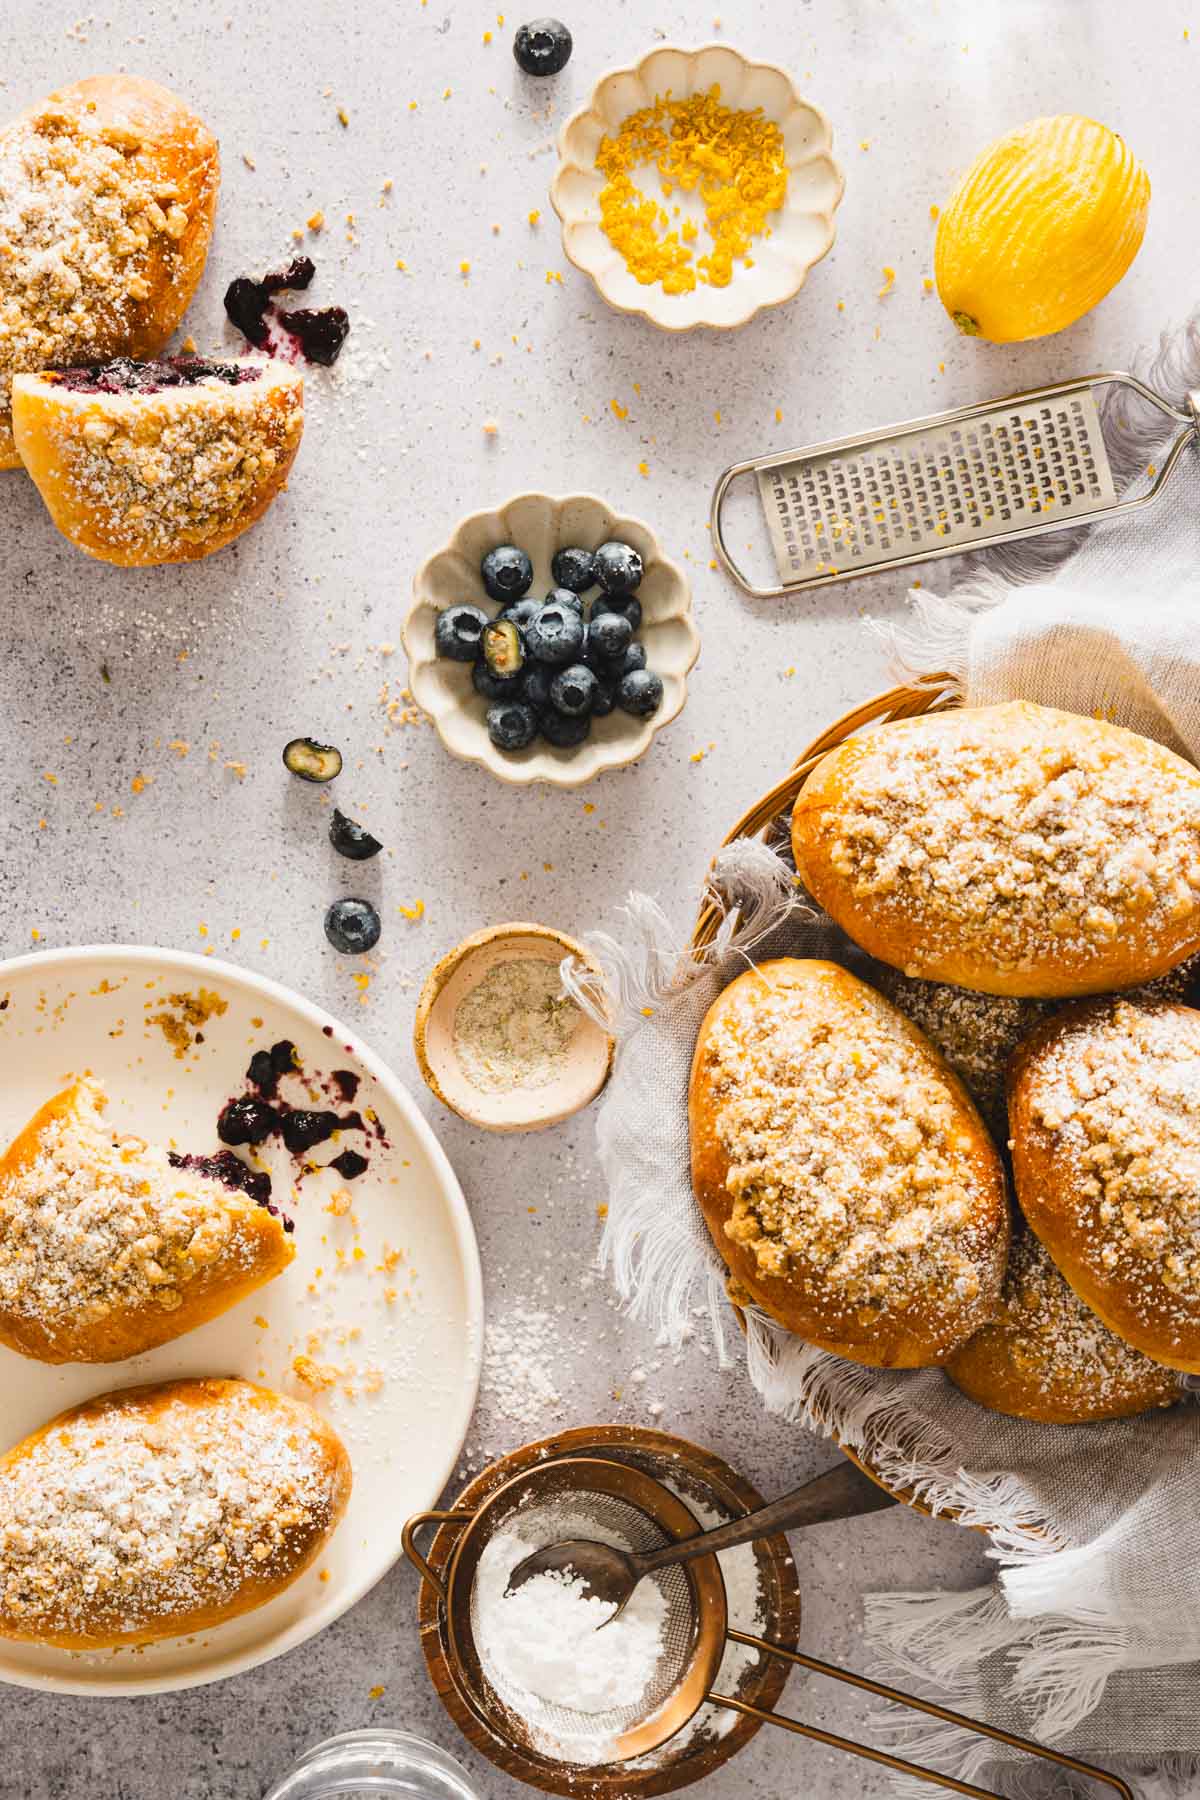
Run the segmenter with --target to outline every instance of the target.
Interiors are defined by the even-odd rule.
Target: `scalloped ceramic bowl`
[[[539,780],[563,788],[580,786],[600,773],[632,763],[645,753],[656,733],[678,716],[686,700],[687,676],[699,654],[700,641],[692,616],[690,585],[682,569],[666,558],[650,527],[611,508],[597,496],[528,493],[462,519],[448,544],[428,558],[414,578],[414,600],[402,633],[410,668],[409,687],[415,701],[432,719],[443,744],[454,756],[480,765],[504,781],[522,786]],[[504,753],[491,744],[486,727],[486,703],[473,687],[471,665],[437,657],[434,641],[437,612],[455,602],[470,602],[493,614],[500,610],[484,593],[479,564],[489,548],[513,542],[525,550],[534,564],[533,595],[544,595],[552,588],[551,559],[556,550],[571,544],[593,549],[613,537],[629,542],[642,556],[645,571],[637,595],[644,613],[637,637],[645,647],[648,665],[664,683],[663,704],[651,720],[637,719],[619,710],[594,721],[590,737],[574,749],[555,748],[540,738],[518,753]]]
[[[665,330],[682,331],[701,326],[732,329],[749,321],[760,309],[780,305],[797,295],[811,268],[830,250],[835,238],[834,214],[842,196],[845,181],[832,153],[832,132],[824,113],[800,95],[790,77],[778,66],[752,61],[728,45],[711,44],[692,51],[671,47],[655,48],[634,67],[616,70],[601,78],[588,105],[565,123],[559,137],[559,165],[551,186],[550,199],[561,221],[564,252],[573,264],[592,279],[604,299],[615,309],[640,315]],[[786,147],[789,178],[786,205],[770,219],[772,235],[754,240],[751,269],[738,262],[729,286],[721,288],[700,284],[690,293],[668,296],[659,285],[640,285],[600,227],[599,197],[604,181],[594,164],[602,137],[615,134],[627,116],[668,93],[680,99],[709,89],[719,84],[722,102],[738,110],[760,108],[781,127]],[[645,168],[633,178],[647,192]]]

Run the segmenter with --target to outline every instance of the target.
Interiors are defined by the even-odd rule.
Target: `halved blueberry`
[[[335,808],[331,817],[329,829],[330,843],[339,854],[352,860],[365,861],[379,854],[383,847],[380,841],[363,827]]]
[[[637,717],[647,718],[653,715],[661,705],[663,697],[663,682],[655,672],[642,668],[632,670],[621,678],[617,691],[617,702],[624,710]]]
[[[585,716],[591,712],[597,687],[596,675],[588,666],[576,664],[559,671],[553,678],[550,685],[550,700],[553,707],[558,713],[571,717]]]
[[[482,635],[482,652],[484,661],[492,675],[500,679],[512,679],[520,673],[526,660],[525,643],[519,626],[511,619],[497,619],[487,624]]]
[[[289,771],[305,781],[322,784],[334,779],[340,774],[342,767],[342,754],[336,747],[321,743],[311,738],[298,738],[290,741],[283,750],[283,760]]]
[[[527,703],[515,700],[500,700],[488,708],[487,725],[490,740],[500,750],[515,751],[526,747],[538,734],[538,717]]]
[[[489,551],[481,561],[481,576],[485,590],[492,599],[503,603],[517,600],[527,593],[533,579],[533,567],[528,555],[515,545],[500,545]]]
[[[482,634],[489,622],[488,615],[478,607],[464,602],[444,609],[438,616],[435,629],[435,648],[439,656],[453,660],[467,662],[474,660],[479,651]]]
[[[577,659],[584,645],[584,625],[581,617],[569,606],[556,602],[546,602],[526,629],[526,640],[531,656],[552,666],[563,666]]]
[[[595,559],[591,551],[578,547],[568,547],[561,549],[554,554],[551,566],[553,578],[557,586],[581,595],[596,584]]]
[[[641,556],[632,546],[617,540],[610,540],[601,545],[595,553],[595,568],[597,581],[606,594],[611,596],[631,594],[638,586],[643,577],[643,562]]]

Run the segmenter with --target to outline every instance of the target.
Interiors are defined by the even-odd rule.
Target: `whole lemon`
[[[997,343],[1042,337],[1066,328],[1097,304],[1124,275],[1143,241],[1151,188],[1145,170],[1120,137],[1091,118],[1066,114],[1034,119],[989,145],[962,177],[939,221],[935,251],[935,275],[939,295],[959,330]]]

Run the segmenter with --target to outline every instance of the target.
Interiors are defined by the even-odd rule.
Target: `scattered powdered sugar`
[[[473,1591],[473,1619],[477,1645],[491,1679],[510,1705],[530,1700],[592,1716],[638,1706],[653,1679],[661,1657],[667,1605],[659,1585],[650,1578],[638,1583],[624,1610],[614,1618],[614,1606],[589,1594],[582,1579],[553,1572],[540,1573],[510,1594],[507,1590],[512,1571],[531,1553],[531,1543],[513,1531],[501,1530],[491,1537],[480,1558]],[[594,1525],[587,1525],[589,1535],[596,1537]]]
[[[518,1304],[496,1319],[489,1319],[486,1329],[483,1365],[483,1380],[495,1410],[514,1424],[532,1428],[548,1410],[559,1408],[562,1402],[555,1371],[560,1334],[552,1314],[537,1308]]]

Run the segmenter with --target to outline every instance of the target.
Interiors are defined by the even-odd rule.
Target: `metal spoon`
[[[548,1573],[582,1581],[589,1597],[595,1597],[616,1608],[605,1625],[622,1611],[642,1577],[706,1554],[732,1548],[778,1532],[861,1515],[895,1504],[893,1497],[846,1461],[767,1506],[686,1539],[673,1541],[654,1551],[636,1553],[592,1540],[567,1540],[536,1550],[512,1570],[506,1592],[511,1595],[537,1575]]]

